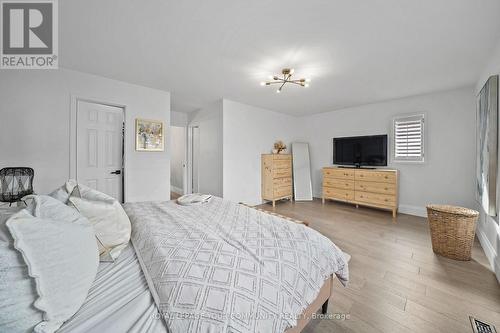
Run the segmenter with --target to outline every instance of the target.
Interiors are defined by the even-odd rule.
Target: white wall
[[[184,194],[184,166],[186,162],[185,160],[186,154],[186,127],[170,126],[170,136],[171,158],[170,167],[171,165],[171,190],[179,194]]]
[[[171,126],[186,127],[188,124],[188,114],[183,112],[170,111],[170,122]]]
[[[189,126],[199,126],[199,172],[198,176],[199,181],[198,188],[199,192],[212,194],[223,197],[223,178],[222,174],[223,166],[223,154],[222,135],[223,131],[222,118],[222,101],[217,101],[196,112],[189,113]]]
[[[491,266],[495,272],[498,280],[500,281],[500,236],[499,217],[491,217],[487,215],[479,204],[478,205],[481,215],[478,223],[477,234],[483,248],[489,260]],[[478,94],[481,89],[491,75],[500,75],[500,40],[492,55],[491,59],[477,83],[476,88],[476,94]],[[497,207],[500,207],[500,191],[498,191],[500,187],[500,178],[497,185]],[[500,167],[500,159],[498,164]]]
[[[187,128],[189,120],[188,113],[183,112],[170,111],[170,122],[172,127],[170,140],[171,154],[171,185],[172,191],[182,194],[187,193],[187,138]]]
[[[170,121],[170,93],[73,71],[61,69],[50,70],[1,71],[0,80],[0,167],[11,166],[32,166],[35,170],[34,186],[37,193],[47,193],[62,185],[70,176],[70,125],[71,101],[73,96],[126,106],[125,115],[126,128],[125,149],[125,201],[168,200],[170,197],[170,160],[168,148],[163,152],[135,152],[135,118],[159,119],[164,122],[167,132]]]
[[[251,106],[229,100],[223,99],[223,169],[224,198],[237,202],[243,202],[247,204],[254,205],[261,203],[261,154],[271,152],[275,141],[282,140],[290,149],[290,143],[301,136],[298,118],[269,110]]]
[[[475,138],[472,124],[475,120],[475,104],[473,87],[469,87],[450,91],[406,98],[380,103],[372,104],[303,117],[295,117],[223,99],[223,190],[224,198],[254,204],[260,203],[260,155],[270,151],[274,142],[279,139],[284,140],[290,148],[291,141],[302,141],[310,143],[311,167],[313,178],[313,192],[316,197],[321,197],[322,185],[321,169],[332,164],[332,137],[380,134],[391,134],[392,118],[397,115],[421,112],[426,113],[426,160],[424,164],[406,163],[389,163],[389,167],[400,170],[400,212],[426,216],[425,206],[430,203],[444,203],[475,207],[474,194],[474,170]]]
[[[389,167],[400,170],[400,212],[415,214],[425,216],[425,205],[432,203],[443,203],[474,207],[474,169],[475,139],[474,135],[475,107],[473,88],[469,87],[451,91],[406,98],[334,111],[315,115],[305,118],[303,122],[309,137],[313,178],[313,193],[317,196],[321,196],[321,168],[332,164],[333,156],[332,137],[383,134],[391,135],[391,126],[393,117],[401,114],[426,113],[426,148],[425,164],[407,163],[389,163]]]

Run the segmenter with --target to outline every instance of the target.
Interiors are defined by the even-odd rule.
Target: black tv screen
[[[387,135],[377,135],[373,136],[343,137],[333,139],[333,164],[341,165],[364,166],[387,166]]]

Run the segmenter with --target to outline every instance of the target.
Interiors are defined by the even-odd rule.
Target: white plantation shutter
[[[402,117],[394,119],[394,133],[393,138],[394,142],[393,146],[394,152],[394,161],[424,161],[424,115],[415,115],[413,116]]]

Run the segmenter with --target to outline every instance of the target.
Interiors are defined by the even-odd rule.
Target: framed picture
[[[162,121],[151,120],[141,119],[136,119],[136,151],[164,151],[164,127]]]
[[[487,215],[493,216],[497,216],[497,194],[496,190],[497,184],[498,141],[498,124],[499,118],[498,111],[498,93],[499,77],[497,75],[489,78],[478,96],[477,115],[477,126],[476,131],[477,139],[476,175],[477,197]]]

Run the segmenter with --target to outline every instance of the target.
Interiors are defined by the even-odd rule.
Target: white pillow
[[[68,201],[68,205],[75,207],[81,214],[87,218],[94,227],[98,243],[101,261],[115,260],[127,245],[130,239],[131,231],[131,226],[129,218],[118,201],[111,197],[103,193],[80,184],[74,186],[74,182],[71,181],[66,184],[67,191],[71,190]]]
[[[14,248],[14,242],[5,224],[8,219],[20,210],[19,208],[0,208],[0,332],[32,332],[35,326],[43,321],[43,312],[35,308],[33,304],[38,297],[34,280],[28,275],[28,268],[20,252]]]
[[[187,194],[182,196],[177,199],[177,203],[181,205],[187,206],[203,204],[203,203],[207,203],[211,200],[212,196],[212,195],[196,193],[192,193],[194,194]]]
[[[14,246],[21,254],[28,268],[29,276],[34,279],[38,296],[34,301],[34,305],[38,310],[43,311],[43,320],[34,327],[34,332],[45,333],[54,332],[81,307],[95,278],[98,266],[98,251],[93,228],[87,219],[80,215],[75,209],[71,208],[48,196],[26,196],[25,200],[33,199],[29,209],[24,209],[7,219],[6,225],[14,241]]]
[[[49,194],[47,195],[65,204],[67,204],[68,199],[71,192],[68,193],[67,189],[66,191],[66,184],[61,187],[55,190]]]

